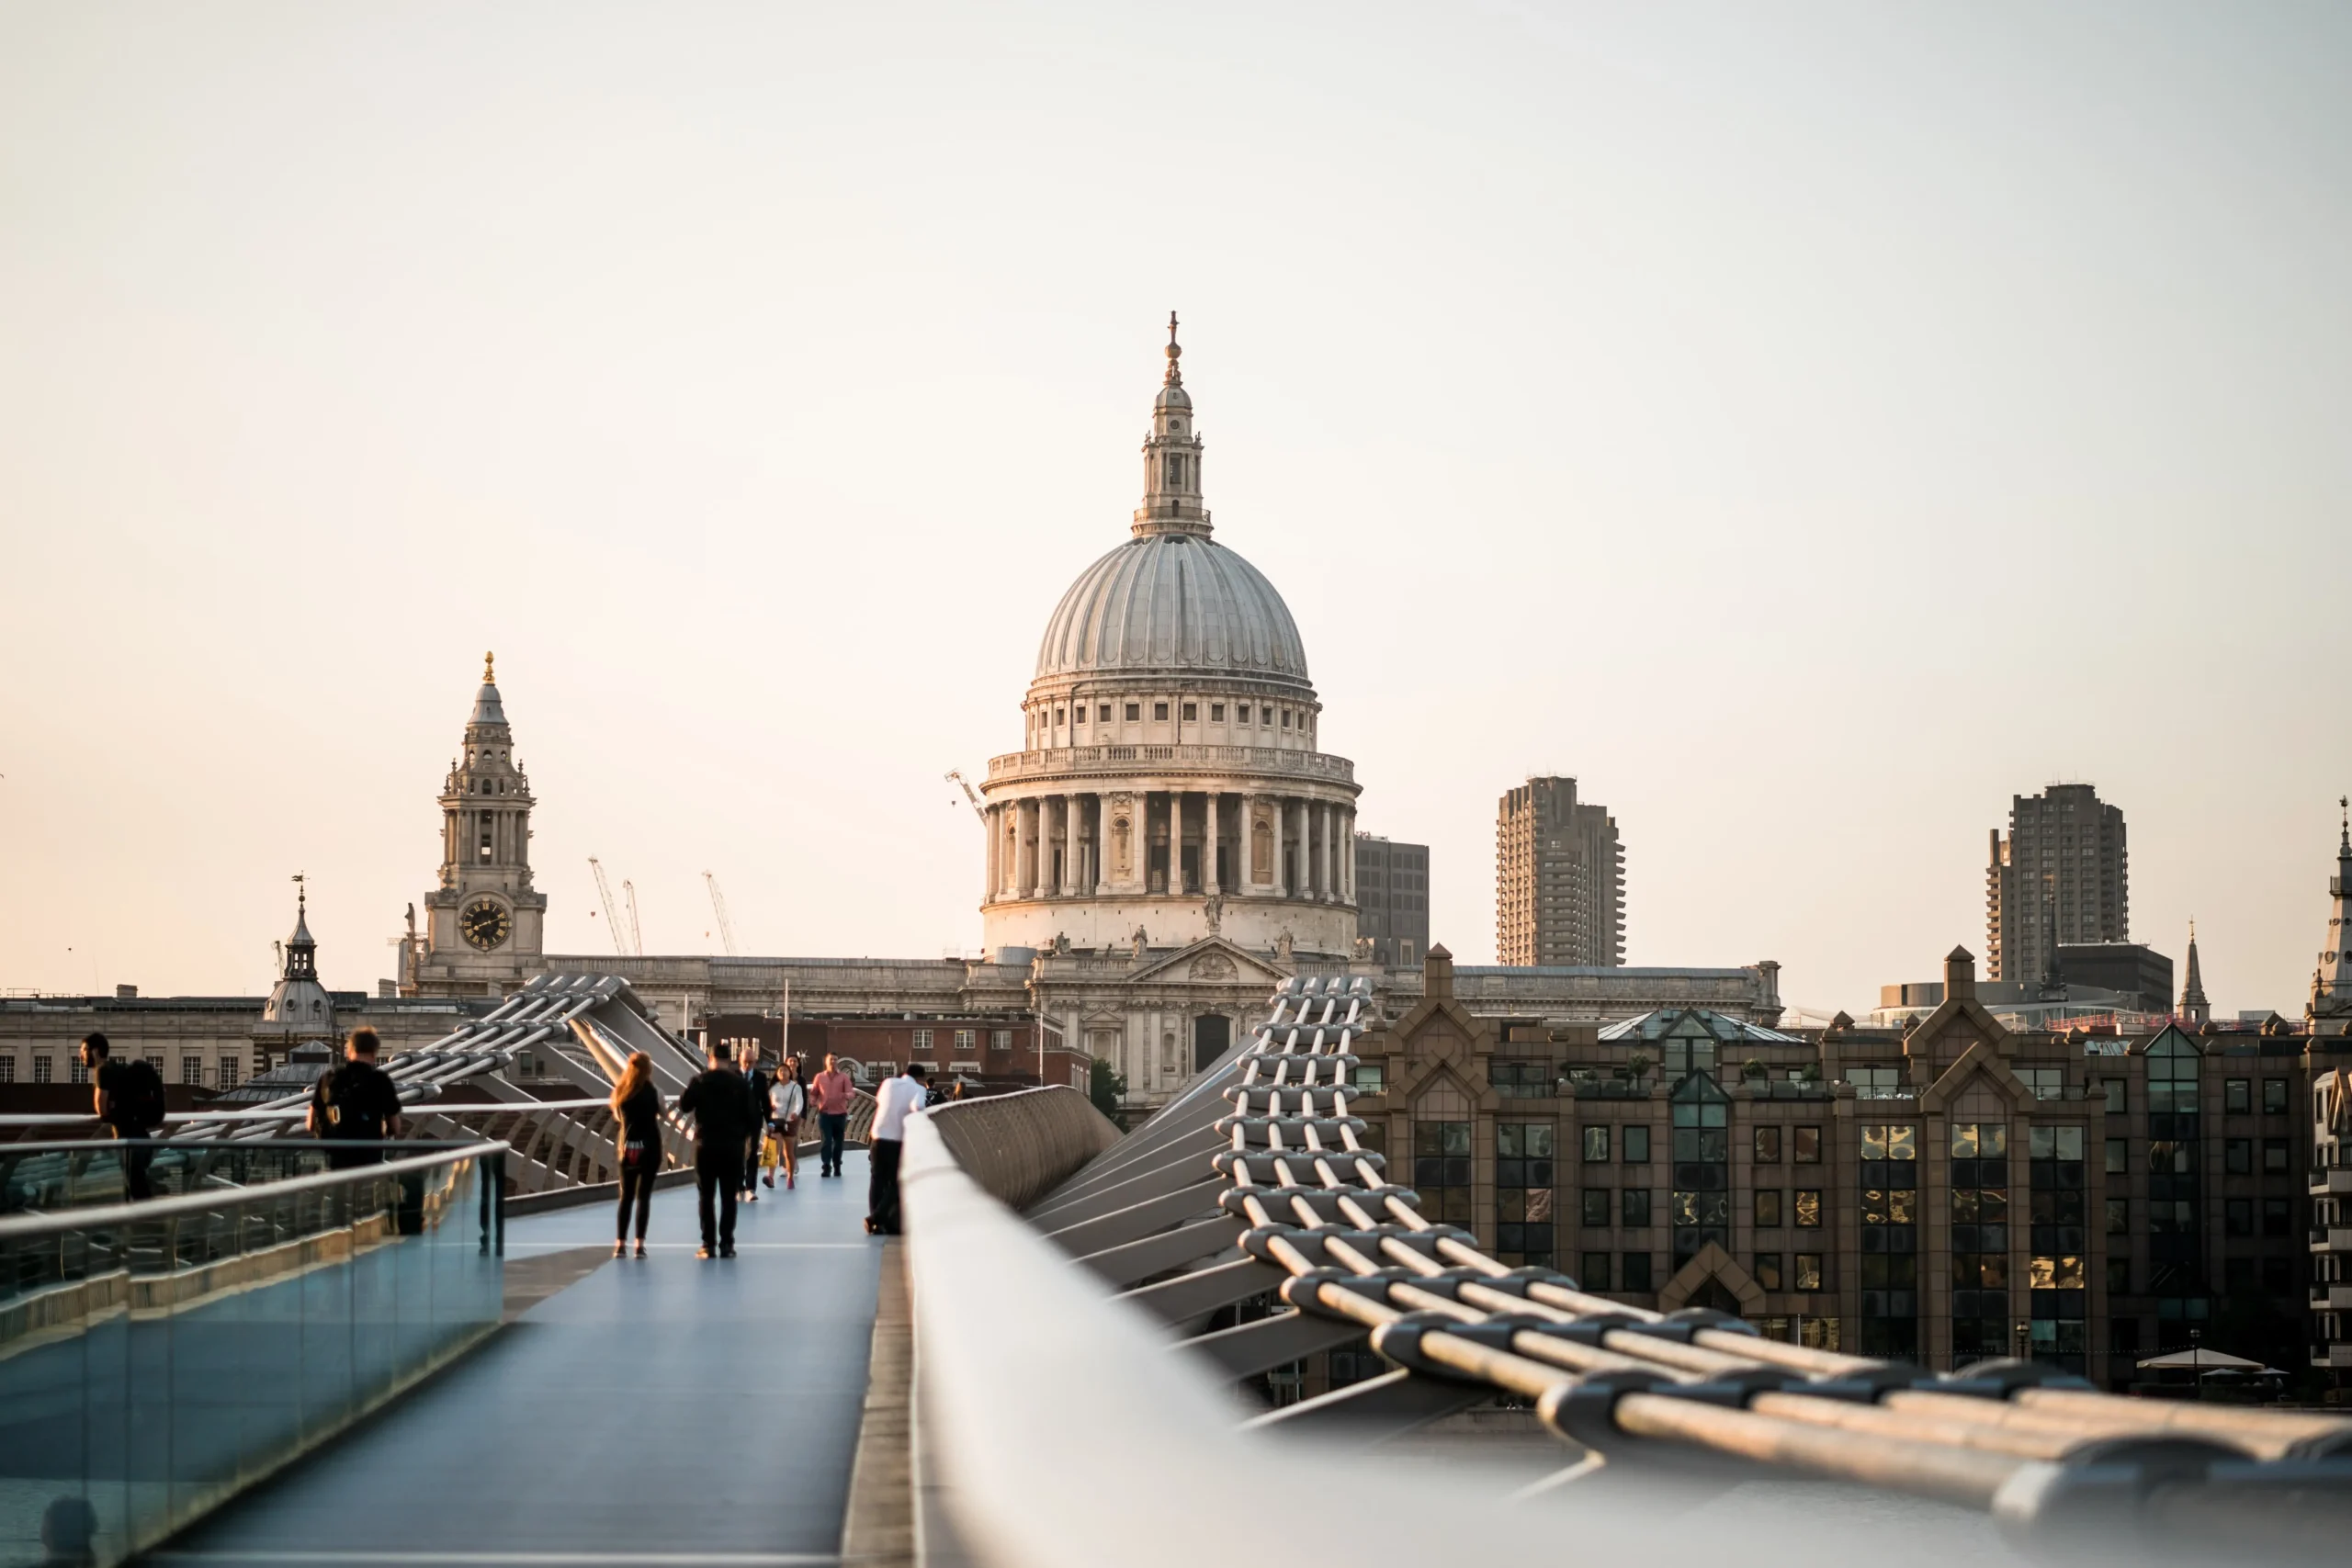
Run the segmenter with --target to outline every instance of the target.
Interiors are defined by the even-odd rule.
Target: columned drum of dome
[[[1144,446],[1145,490],[1127,540],[1091,564],[1065,593],[1048,622],[1023,707],[1023,749],[991,759],[985,793],[988,836],[982,908],[989,947],[1182,947],[1216,934],[1250,950],[1351,957],[1356,939],[1352,856],[1356,787],[1351,761],[1318,750],[1320,709],[1295,622],[1276,589],[1255,567],[1216,539],[1201,488],[1204,448],[1181,373],[1172,316],[1166,372]]]

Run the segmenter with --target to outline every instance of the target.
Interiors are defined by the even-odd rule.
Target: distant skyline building
[[[1415,967],[1421,964],[1430,949],[1429,846],[1398,842],[1376,835],[1357,833],[1354,844],[1359,953],[1386,967]]]
[[[1574,777],[1532,775],[1525,784],[1507,791],[1499,801],[1497,834],[1497,944],[1499,962],[1506,966],[1616,966],[1625,964],[1623,928],[1623,850],[1617,825],[1604,807],[1578,802]]]
[[[2352,800],[2340,798],[2339,807],[2345,813],[2340,835],[2336,874],[2330,881],[2331,908],[2325,941],[2313,978],[2305,1017],[2313,1034],[2341,1035],[2352,1032]]]
[[[2057,946],[2064,944],[2129,942],[2128,861],[2124,818],[2119,807],[2100,802],[2091,784],[2059,784],[2034,796],[2013,795],[2008,835],[1991,829],[1989,865],[1986,873],[1988,978],[2026,983],[2059,979]]]

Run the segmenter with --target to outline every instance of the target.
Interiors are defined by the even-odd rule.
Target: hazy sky
[[[2351,785],[2352,10],[2338,4],[1437,6],[127,5],[10,0],[0,31],[0,987],[254,992],[305,869],[328,983],[371,988],[438,862],[437,791],[489,648],[538,798],[534,853],[557,950],[604,949],[586,857],[637,883],[649,950],[715,948],[700,873],[717,872],[747,952],[930,956],[979,943],[980,837],[944,773],[1013,749],[1041,629],[1065,586],[1127,531],[1167,310],[1181,310],[1217,532],[1286,593],[1326,704],[1325,745],[1357,761],[1365,829],[1432,844],[1436,938],[1490,961],[1495,799],[1530,771],[1574,773],[1626,837],[1633,963],[1781,963],[1792,1002],[1856,1010],[1983,935],[1985,837],[2018,792],[2087,779],[2129,818],[2133,934],[2178,957],[2193,914],[2217,1007],[2299,1010],[2324,931],[2339,793]]]

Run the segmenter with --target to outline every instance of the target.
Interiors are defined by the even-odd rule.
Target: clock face
[[[459,915],[460,932],[469,943],[482,951],[490,951],[503,944],[511,932],[511,916],[503,904],[484,897],[469,905]]]

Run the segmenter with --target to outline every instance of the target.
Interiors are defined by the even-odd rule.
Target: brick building
[[[2131,1384],[2139,1358],[2199,1342],[2293,1370],[2306,1365],[2311,1085],[2320,1073],[2352,1063],[2352,1042],[2312,1038],[2275,1021],[2263,1032],[2028,1033],[2008,1031],[1975,998],[1973,959],[1957,950],[1947,962],[1942,1004],[1905,1030],[1834,1026],[1801,1035],[1698,1009],[1669,1009],[1610,1025],[1554,1025],[1474,1014],[1458,999],[1449,955],[1430,955],[1423,998],[1366,1041],[1360,1116],[1432,1217],[1467,1225],[1507,1260],[1561,1268],[1591,1289],[1647,1308],[1712,1307],[1740,1314],[1779,1337],[1946,1368],[2020,1348],[2116,1387]]]

